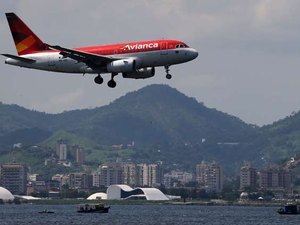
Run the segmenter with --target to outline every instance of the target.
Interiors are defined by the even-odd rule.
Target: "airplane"
[[[116,87],[115,76],[121,73],[124,78],[143,79],[149,78],[155,76],[155,67],[160,67],[164,66],[167,80],[172,78],[169,67],[172,65],[183,63],[193,60],[198,56],[198,52],[181,41],[175,40],[155,40],[114,44],[98,46],[82,47],[72,49],[44,43],[14,12],[5,13],[13,38],[18,55],[6,54],[0,54],[6,57],[5,63],[11,65],[40,70],[67,73],[97,74],[93,81],[97,84],[103,84],[102,73],[111,73],[111,78],[107,84],[110,88]]]

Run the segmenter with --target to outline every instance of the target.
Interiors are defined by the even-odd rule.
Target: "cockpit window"
[[[174,47],[179,48],[186,48],[189,47],[185,44],[178,44]]]

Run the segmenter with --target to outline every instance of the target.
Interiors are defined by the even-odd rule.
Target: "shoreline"
[[[281,207],[286,204],[286,201],[270,202],[253,201],[241,202],[237,201],[235,202],[231,202],[220,200],[200,201],[202,200],[182,201],[158,201],[136,200],[97,200],[75,199],[50,199],[28,200],[22,200],[21,198],[20,203],[23,204],[46,205],[62,205],[89,204],[102,203],[110,205],[151,205],[155,204],[162,205],[172,205],[187,206],[191,205],[208,206],[238,206],[243,207],[247,206],[264,207]],[[15,204],[13,203],[4,203],[7,204]]]

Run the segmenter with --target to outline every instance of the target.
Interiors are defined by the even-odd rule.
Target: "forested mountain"
[[[300,151],[300,113],[291,116],[267,126],[261,128],[245,123],[238,118],[219,111],[215,109],[208,108],[194,99],[185,95],[166,85],[151,85],[137,91],[131,92],[107,105],[93,109],[75,110],[57,114],[50,114],[34,111],[15,105],[0,104],[0,150],[4,151],[10,148],[15,143],[22,143],[26,145],[53,145],[54,139],[70,137],[70,144],[80,144],[94,153],[101,150],[101,146],[134,143],[134,148],[129,155],[123,154],[135,161],[152,161],[159,160],[171,164],[181,164],[188,166],[203,160],[216,160],[231,168],[237,168],[245,160],[250,160],[260,164],[264,160],[274,161],[287,158]]]

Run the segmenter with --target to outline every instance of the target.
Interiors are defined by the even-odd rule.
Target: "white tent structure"
[[[0,199],[2,199],[4,201],[14,200],[14,197],[10,191],[2,187],[0,187]]]
[[[154,188],[137,188],[133,189],[127,185],[112,185],[108,187],[107,192],[107,199],[144,199],[154,201],[166,201],[170,199],[159,190],[160,189]]]
[[[95,193],[91,195],[86,199],[88,200],[106,200],[107,198],[107,194],[102,192],[97,192],[99,193]]]

